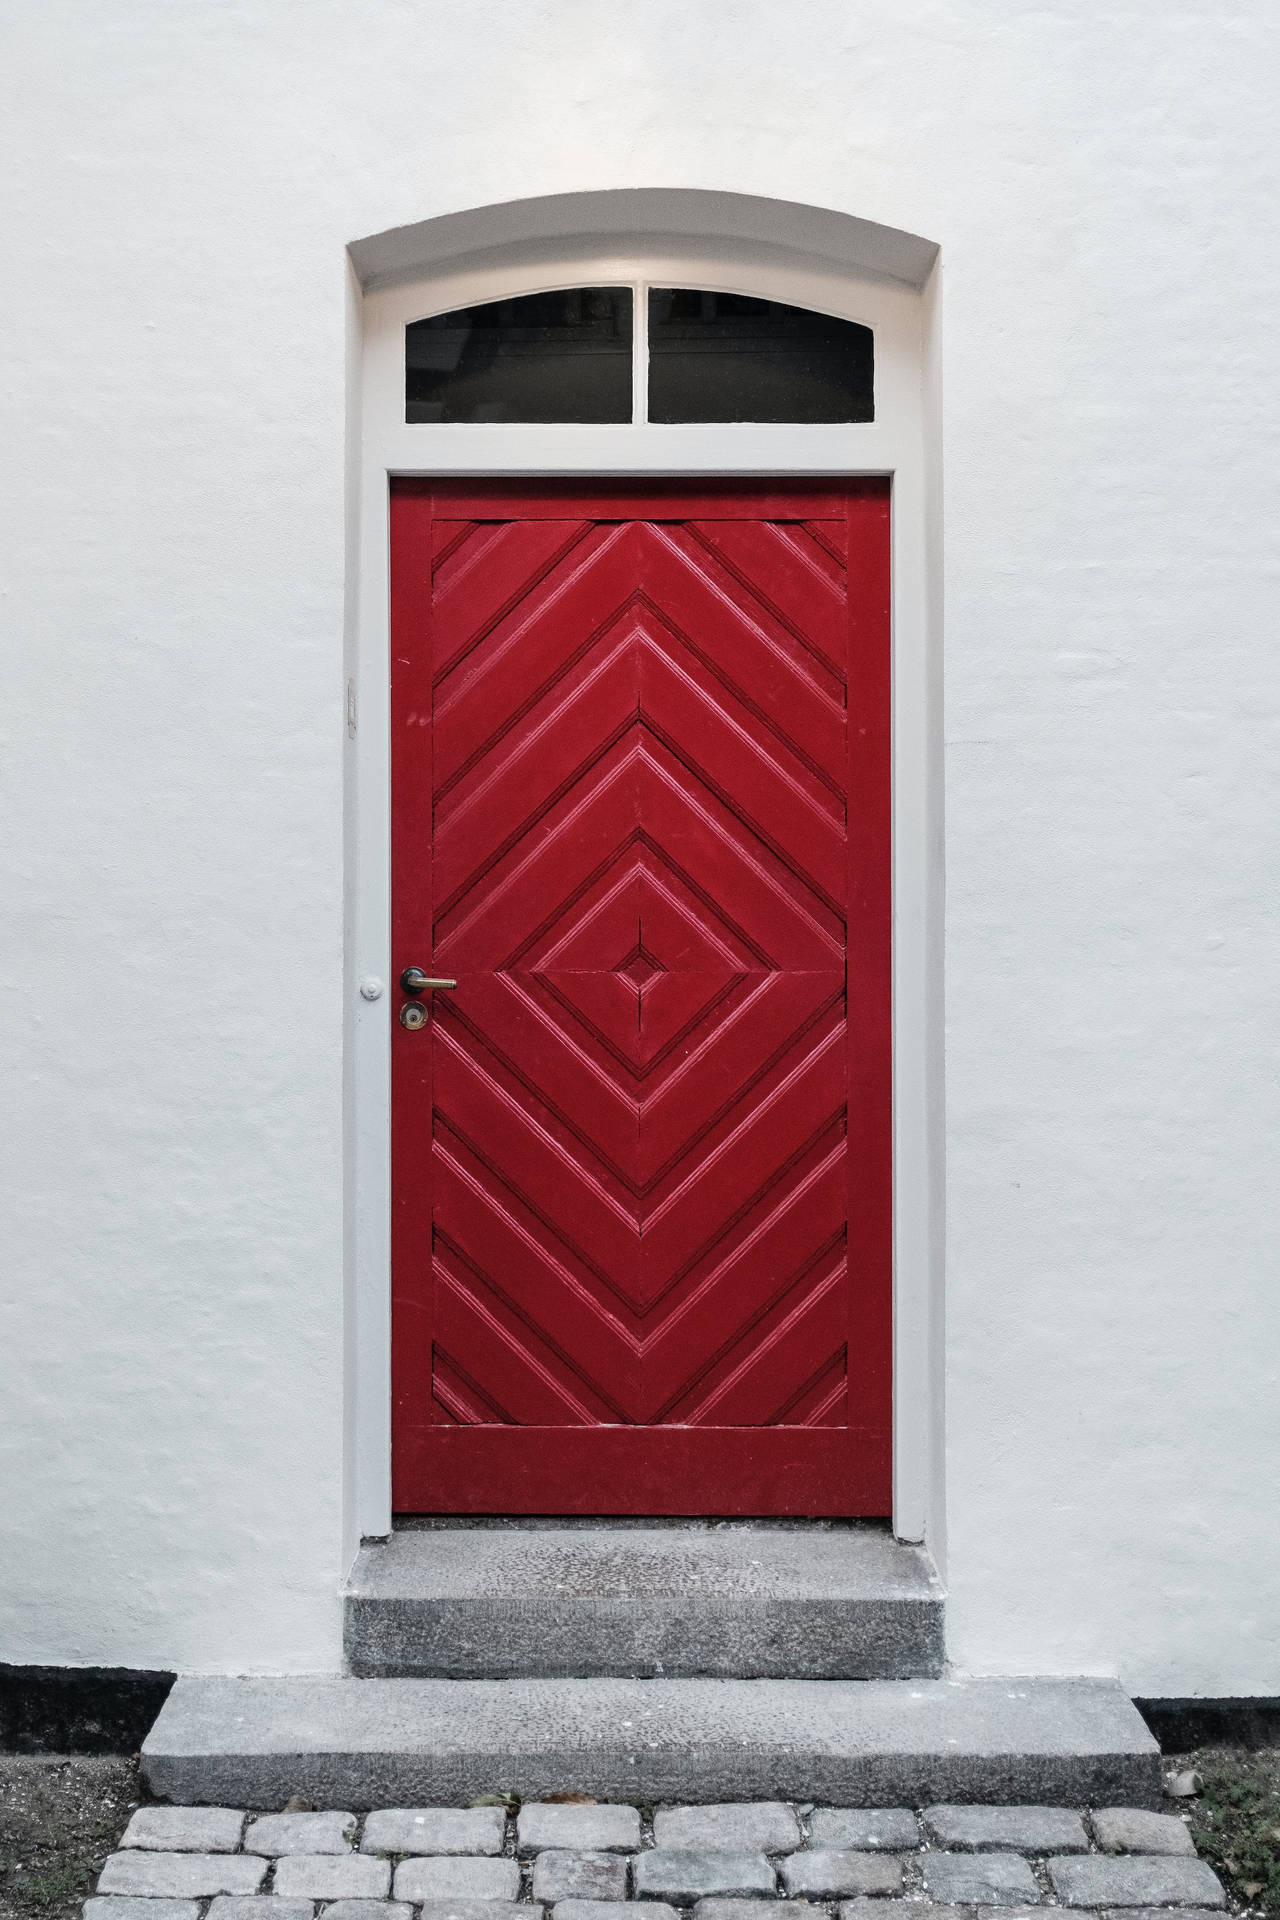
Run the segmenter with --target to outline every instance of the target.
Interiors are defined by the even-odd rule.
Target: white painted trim
[[[893,696],[895,1175],[894,1526],[902,1538],[924,1539],[941,1508],[937,1422],[940,1406],[941,1028],[937,957],[940,868],[936,634],[930,631],[931,584],[922,384],[922,302],[915,287],[777,248],[686,239],[653,244],[638,236],[634,245],[582,241],[508,249],[364,294],[356,612],[351,664],[360,723],[351,746],[348,998],[350,1013],[350,1234],[355,1463],[353,1540],[389,1529],[389,992],[373,1003],[360,998],[360,979],[389,980],[388,480],[390,475],[891,475],[893,483]],[[403,328],[410,320],[476,302],[563,286],[611,283],[689,285],[779,299],[866,323],[876,332],[875,422],[841,426],[738,425],[688,426],[407,425],[404,420]]]

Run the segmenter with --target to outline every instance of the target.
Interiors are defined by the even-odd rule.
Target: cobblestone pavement
[[[960,1920],[965,1909],[1000,1907],[1014,1920],[1033,1908],[1057,1906],[1128,1920],[1175,1908],[1185,1920],[1225,1907],[1222,1883],[1197,1854],[1183,1818],[1131,1809],[959,1806],[874,1810],[768,1803],[657,1808],[536,1802],[509,1813],[505,1807],[382,1809],[363,1816],[332,1810],[257,1815],[227,1808],[146,1806],[136,1811],[84,1909],[85,1920],[317,1920],[407,1920],[612,1920],[693,1920],[761,1920],[783,1906],[835,1920],[891,1920],[894,1909],[921,1920]]]

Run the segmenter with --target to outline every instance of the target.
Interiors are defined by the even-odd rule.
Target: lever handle
[[[411,965],[405,968],[400,975],[400,986],[405,993],[415,996],[429,990],[455,990],[458,984],[457,979],[430,977],[419,967]]]

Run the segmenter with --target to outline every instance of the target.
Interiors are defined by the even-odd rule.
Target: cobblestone
[[[534,1900],[550,1903],[573,1900],[623,1901],[627,1891],[628,1862],[626,1856],[614,1853],[579,1850],[556,1849],[540,1852],[533,1863],[532,1891]]]
[[[799,1822],[794,1809],[782,1803],[766,1802],[660,1808],[655,1815],[655,1844],[660,1848],[724,1851],[729,1850],[758,1850],[765,1853],[787,1852],[801,1845]]]
[[[941,1904],[970,1904],[1009,1907],[1038,1904],[1040,1897],[1039,1885],[1025,1859],[1011,1853],[957,1854],[943,1852],[923,1854],[921,1861],[922,1878],[926,1893]]]
[[[712,1898],[698,1900],[692,1911],[694,1920],[784,1920],[799,1920],[799,1916],[805,1911],[784,1900],[766,1897],[750,1898]],[[880,1920],[884,1920],[883,1908]]]
[[[327,1811],[302,1813],[285,1813],[261,1816],[250,1821],[244,1836],[244,1851],[268,1856],[341,1854],[350,1850],[356,1826],[355,1815],[349,1812]]]
[[[609,1901],[589,1899],[567,1899],[556,1905],[554,1920],[633,1920],[677,1920],[677,1911],[673,1906],[655,1901]]]
[[[1164,1908],[1123,1908],[1119,1909],[1104,1909],[1097,1920],[1169,1920],[1169,1910]],[[1178,1908],[1176,1920],[1221,1920],[1220,1911],[1204,1908]],[[1036,1920],[1046,1920],[1042,1912]]]
[[[519,1898],[520,1868],[514,1859],[455,1856],[406,1859],[395,1869],[394,1898],[411,1902],[437,1901],[464,1902],[492,1900],[512,1902]]]
[[[653,1895],[677,1905],[692,1903],[708,1897],[748,1897],[758,1894],[775,1895],[777,1887],[775,1872],[762,1851],[701,1848],[659,1848],[636,1855],[633,1865],[633,1888],[639,1896]]]
[[[904,1871],[897,1857],[875,1853],[816,1849],[790,1855],[782,1861],[780,1871],[784,1891],[791,1897],[825,1899],[857,1896],[890,1895],[902,1892]]]
[[[324,1908],[324,1920],[411,1920],[412,1909],[408,1904],[389,1901],[373,1901],[365,1899],[337,1900]]]
[[[135,1896],[102,1897],[94,1896],[85,1901],[82,1909],[84,1920],[197,1920],[198,1904],[195,1900],[172,1898],[150,1898]]]
[[[252,1895],[248,1896],[220,1896],[214,1899],[209,1909],[207,1920],[312,1920],[315,1910],[314,1902],[300,1898],[288,1899],[272,1895]]]
[[[542,1920],[545,1911],[542,1907],[503,1900],[431,1898],[419,1903],[418,1912],[421,1920]]]
[[[955,1907],[939,1905],[927,1900],[914,1899],[909,1903],[887,1905],[881,1898],[859,1898],[840,1902],[837,1908],[838,1920],[895,1920],[938,1920],[961,1920]],[[1001,1920],[1022,1920],[1022,1914],[1017,1909],[1001,1909]],[[1042,1912],[1037,1914],[1036,1920],[1046,1920]]]
[[[360,1849],[366,1853],[433,1855],[500,1855],[504,1844],[506,1816],[503,1807],[461,1808],[382,1809],[367,1815]]]
[[[926,1831],[941,1848],[953,1851],[1008,1851],[1034,1855],[1086,1853],[1090,1844],[1080,1815],[1071,1809],[1039,1806],[1014,1806],[938,1805],[924,1809],[923,1820]]]
[[[1047,1878],[1060,1905],[1108,1920],[1208,1920],[1226,1905],[1221,1882],[1197,1856],[1187,1822],[1143,1809],[1109,1806],[1089,1813],[1053,1806],[933,1805],[918,1816],[911,1808],[801,1807],[775,1802],[659,1807],[649,1845],[633,1805],[545,1801],[522,1806],[510,1827],[505,1806],[381,1808],[359,1819],[347,1810],[248,1815],[234,1808],[148,1806],[135,1810],[83,1913],[83,1920],[628,1920],[797,1920],[821,1903],[840,1920],[957,1920],[957,1907],[999,1907],[1003,1920],[1048,1920],[1036,1872]]]
[[[520,1809],[517,1824],[517,1848],[521,1855],[535,1854],[545,1848],[621,1852],[636,1851],[640,1846],[641,1826],[639,1811],[631,1806],[607,1804],[585,1805],[530,1803]]]
[[[222,1893],[252,1893],[258,1890],[267,1872],[267,1861],[252,1856],[132,1850],[111,1855],[104,1865],[96,1890],[101,1894],[121,1894],[149,1897],[201,1898]]]
[[[913,1851],[920,1845],[919,1825],[915,1813],[906,1809],[870,1809],[816,1808],[810,1818],[811,1845],[816,1848],[833,1848],[843,1850],[905,1852]]]
[[[142,1806],[133,1813],[120,1842],[120,1847],[177,1852],[184,1851],[207,1853],[234,1852],[239,1848],[246,1815],[242,1811],[219,1807],[157,1806]]]
[[[1096,1908],[1183,1907],[1220,1908],[1225,1905],[1225,1893],[1216,1875],[1204,1861],[1164,1855],[1089,1856],[1047,1861],[1049,1879],[1060,1901],[1067,1906]]]
[[[349,1853],[340,1855],[331,1853],[311,1855],[291,1854],[279,1859],[275,1869],[274,1886],[276,1893],[284,1896],[333,1901],[353,1899],[383,1900],[388,1893],[391,1874],[390,1865],[385,1860]]]
[[[1130,1808],[1096,1809],[1091,1816],[1091,1823],[1098,1843],[1104,1852],[1112,1854],[1154,1854],[1194,1856],[1196,1851],[1188,1825],[1177,1816]]]

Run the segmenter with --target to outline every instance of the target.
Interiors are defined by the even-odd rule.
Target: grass
[[[1254,1911],[1280,1914],[1280,1749],[1245,1750],[1221,1748],[1203,1750],[1176,1764],[1194,1766],[1204,1783],[1201,1795],[1190,1804],[1192,1835],[1201,1854],[1219,1873],[1235,1903]]]

